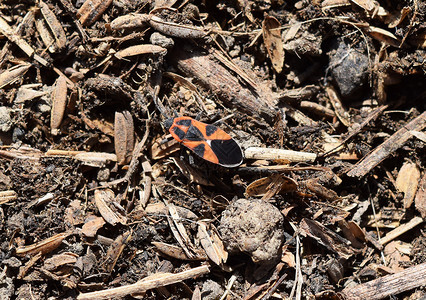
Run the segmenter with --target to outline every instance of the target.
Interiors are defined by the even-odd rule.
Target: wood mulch
[[[0,2],[0,299],[372,299],[424,299],[426,295],[426,243],[424,221],[426,217],[425,129],[426,125],[426,3],[422,1],[325,0],[321,1],[225,1],[33,0],[21,1],[5,0]],[[163,121],[184,115],[202,121],[185,136],[176,137]],[[207,138],[190,143],[191,133]]]

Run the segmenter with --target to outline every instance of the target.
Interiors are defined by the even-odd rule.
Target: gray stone
[[[331,69],[331,73],[343,97],[350,97],[365,84],[367,78],[368,62],[368,56],[364,53],[357,49],[345,44],[344,41],[339,41],[336,50],[329,53],[330,59],[330,63],[329,68]]]

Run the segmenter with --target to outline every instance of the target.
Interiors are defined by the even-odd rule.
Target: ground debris
[[[176,299],[384,299],[423,299],[426,295],[424,276],[426,249],[424,222],[426,216],[425,93],[426,56],[425,3],[421,1],[327,0],[321,1],[165,1],[59,0],[17,1],[5,0],[0,3],[0,299],[109,299],[113,298]]]

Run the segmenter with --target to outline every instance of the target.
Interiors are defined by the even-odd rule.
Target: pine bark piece
[[[273,92],[265,87],[265,89],[253,87],[250,89],[243,85],[238,77],[226,67],[215,59],[214,55],[208,54],[198,49],[191,48],[187,47],[176,47],[172,55],[170,56],[174,63],[183,74],[183,76],[192,77],[203,86],[208,89],[220,98],[226,106],[234,107],[252,116],[263,118],[271,122],[275,115],[274,104],[272,97]],[[255,78],[255,76],[248,70],[244,70],[245,74],[242,75],[238,74],[246,84],[246,79],[241,76]]]
[[[358,162],[347,174],[348,176],[353,177],[363,177],[368,173],[375,167],[390,155],[402,146],[408,139],[412,137],[412,133],[409,131],[422,131],[426,126],[426,112],[423,113],[411,121],[400,129],[384,142]]]
[[[420,213],[423,218],[426,219],[426,173],[424,173],[420,183],[419,186],[416,196],[415,201],[415,206],[416,208]]]
[[[263,22],[262,30],[264,42],[266,48],[274,69],[277,73],[281,73],[283,67],[284,61],[284,52],[283,43],[281,35],[281,25],[279,21],[274,17],[266,16]]]
[[[349,287],[343,290],[340,294],[345,300],[357,300],[366,299],[373,300],[386,298],[393,295],[419,287],[426,285],[426,263],[424,263],[419,265],[405,269],[404,271],[382,277],[353,287]]]
[[[88,26],[92,25],[95,21],[99,19],[112,2],[112,0],[86,0],[77,13],[77,16],[82,24],[83,25]]]

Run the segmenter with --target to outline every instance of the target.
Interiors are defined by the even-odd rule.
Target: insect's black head
[[[168,130],[172,127],[174,120],[174,118],[168,118],[170,119],[166,119],[163,124],[166,130]]]

